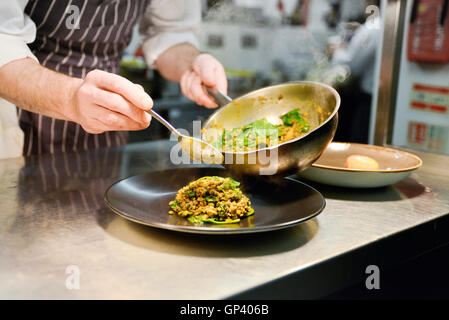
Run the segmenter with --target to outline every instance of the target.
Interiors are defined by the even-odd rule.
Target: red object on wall
[[[415,144],[422,144],[426,142],[427,138],[427,125],[424,123],[411,122],[410,124],[409,122],[408,133],[408,141]]]
[[[413,92],[420,94],[416,95],[413,95],[410,102],[410,107],[416,109],[426,110],[442,114],[447,114],[449,110],[449,87],[445,87],[433,86],[414,83],[412,88]],[[425,98],[425,93],[431,94],[438,97],[438,99],[432,99],[430,100]]]
[[[449,63],[449,0],[414,0],[410,24],[408,39],[408,59],[412,61],[442,63]]]

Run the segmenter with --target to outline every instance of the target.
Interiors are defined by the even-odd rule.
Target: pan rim
[[[333,119],[338,112],[341,102],[341,98],[337,91],[332,87],[324,83],[313,81],[290,81],[288,82],[274,85],[262,88],[255,90],[233,99],[233,101],[243,99],[249,95],[255,94],[258,92],[266,89],[289,85],[304,84],[311,84],[320,86],[325,88],[329,90],[334,96],[336,100],[334,109],[332,113],[328,117],[325,121],[311,131],[310,131],[305,134],[295,138],[276,145],[259,149],[248,151],[231,152],[227,151],[220,150],[225,156],[226,154],[233,155],[247,155],[264,151],[277,149],[284,145],[296,142],[306,137],[316,131],[323,126]],[[214,116],[219,113],[225,108],[232,102],[231,102],[216,110],[215,112],[211,114],[207,120],[206,120],[204,128],[206,127]]]

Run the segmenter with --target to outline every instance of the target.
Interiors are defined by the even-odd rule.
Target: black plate
[[[152,172],[124,179],[112,185],[105,193],[105,202],[114,212],[127,219],[149,226],[183,232],[210,234],[231,234],[260,232],[280,229],[292,226],[305,221],[318,215],[325,208],[325,201],[322,195],[311,187],[303,183],[289,178],[273,179],[237,177],[222,168],[200,168],[196,167]],[[249,198],[255,211],[254,215],[235,224],[217,225],[211,224],[193,225],[184,218],[168,214],[169,209],[168,202],[174,199],[178,190],[189,183],[204,176],[212,176],[232,177],[241,183],[241,189]]]

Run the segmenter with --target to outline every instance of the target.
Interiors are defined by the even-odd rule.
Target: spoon
[[[210,164],[220,164],[224,162],[224,157],[222,153],[217,149],[208,143],[199,139],[192,137],[187,136],[182,134],[176,129],[167,121],[151,108],[148,113],[154,117],[174,134],[175,134],[178,140],[178,143],[183,151],[184,152],[189,155],[191,159],[197,162],[204,162]]]

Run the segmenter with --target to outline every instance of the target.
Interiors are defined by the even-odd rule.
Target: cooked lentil
[[[217,149],[226,151],[237,152],[248,151],[276,145],[293,139],[309,131],[310,127],[307,119],[308,113],[301,114],[298,109],[294,109],[279,117],[283,123],[282,125],[275,125],[271,123],[265,118],[252,122],[245,126],[231,129],[225,129],[220,137],[212,143]]]
[[[168,203],[171,209],[168,214],[176,214],[180,216],[185,217],[192,223],[201,223],[205,222],[222,224],[223,223],[234,223],[254,213],[249,198],[243,194],[239,187],[240,183],[229,177],[225,178],[217,176],[206,176],[190,183],[179,190],[174,200]]]

